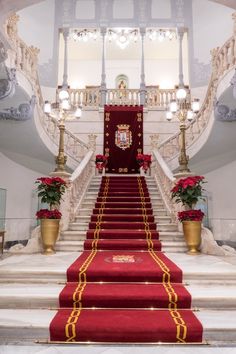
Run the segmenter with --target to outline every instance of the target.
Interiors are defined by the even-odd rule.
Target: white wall
[[[54,26],[54,1],[50,0],[46,0],[37,4],[27,7],[17,13],[20,15],[20,20],[18,24],[18,28],[19,36],[25,41],[27,45],[31,45],[35,46],[40,49],[39,58],[39,64],[47,63],[51,59],[53,55]]]
[[[40,176],[36,172],[26,168],[16,163],[9,159],[0,152],[0,163],[1,167],[0,182],[0,187],[7,190],[6,211],[6,241],[27,239],[30,235],[30,227],[35,224],[35,214],[37,207],[37,194],[34,192],[35,188],[34,182]]]
[[[173,88],[178,82],[178,60],[168,59],[156,60],[145,60],[145,69],[146,85],[160,85],[161,88]],[[68,73],[68,82],[73,85],[74,82],[78,83],[79,88],[85,88],[86,85],[99,86],[101,82],[101,61],[75,60],[69,60]],[[140,87],[140,60],[106,60],[106,76],[107,88],[115,88],[116,79],[118,75],[123,74],[127,76],[129,81],[129,88],[134,89]],[[63,61],[59,61],[59,73],[58,82],[62,84],[63,70]],[[188,83],[188,65],[187,61],[184,61],[184,74],[185,82]]]
[[[208,64],[211,58],[210,54],[210,50],[218,46],[221,47],[225,42],[228,39],[232,36],[233,32],[233,21],[230,15],[235,11],[227,7],[210,1],[202,0],[193,0],[192,7],[193,5],[193,35],[194,53],[194,57],[198,59],[201,63]]]
[[[205,189],[209,192],[209,212],[210,224],[213,228],[214,237],[218,240],[225,240],[236,241],[236,190],[235,186],[236,166],[236,161],[233,162],[211,172],[206,174],[205,177],[208,182]]]

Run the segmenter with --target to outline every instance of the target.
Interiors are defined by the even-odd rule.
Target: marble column
[[[140,104],[143,105],[145,104],[146,98],[146,90],[145,77],[144,60],[144,39],[146,32],[145,28],[140,28],[141,42],[141,74],[140,79],[141,77],[140,86]]]
[[[101,81],[101,85],[100,89],[101,95],[101,100],[100,105],[103,107],[106,103],[106,95],[107,91],[106,86],[106,79],[105,62],[105,43],[106,29],[105,27],[101,27],[101,30],[100,30],[102,38],[102,66]]]
[[[179,44],[179,87],[183,87],[184,85],[183,65],[183,61],[182,46],[183,37],[185,32],[185,28],[181,27],[179,29],[178,27]]]
[[[63,77],[63,81],[62,85],[63,89],[67,89],[69,85],[68,84],[68,42],[69,32],[69,28],[63,28],[62,30],[64,41],[64,66]]]

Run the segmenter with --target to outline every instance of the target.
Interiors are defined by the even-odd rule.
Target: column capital
[[[100,32],[103,37],[105,37],[105,36],[107,32],[107,27],[103,26],[105,27],[101,27],[100,29]]]
[[[141,37],[144,37],[146,33],[146,27],[140,27],[140,33]]]
[[[63,33],[64,40],[67,40],[69,35],[69,30],[70,32],[69,27],[65,27],[61,29],[62,35]]]
[[[185,32],[187,32],[187,28],[185,27],[177,27],[177,32],[180,39],[182,40]]]

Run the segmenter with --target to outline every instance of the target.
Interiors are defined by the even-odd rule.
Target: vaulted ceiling
[[[1,12],[0,16],[3,16],[9,13],[10,12],[14,12],[19,10],[25,7],[32,5],[36,3],[42,2],[44,0],[0,0],[0,6]],[[218,3],[236,10],[236,0],[207,0],[205,1],[210,1]]]

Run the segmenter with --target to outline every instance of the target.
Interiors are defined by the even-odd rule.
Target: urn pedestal
[[[182,222],[183,226],[183,231],[186,243],[188,248],[188,252],[187,253],[191,255],[195,255],[200,253],[199,250],[201,243],[201,221],[184,221]]]
[[[54,248],[57,238],[58,238],[59,228],[60,219],[41,219],[41,236],[43,247],[43,254],[48,255],[54,254],[55,252]]]

